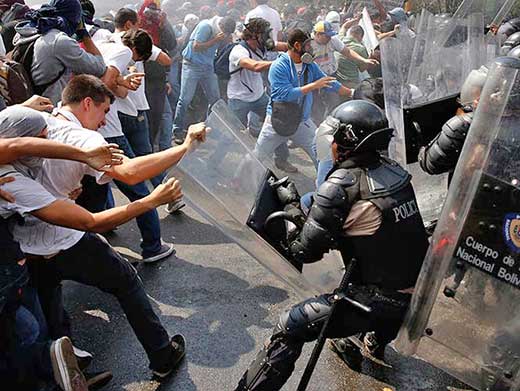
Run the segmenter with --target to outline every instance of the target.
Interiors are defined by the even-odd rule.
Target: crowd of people
[[[110,372],[87,373],[92,355],[74,345],[69,316],[63,305],[62,280],[72,280],[114,295],[148,357],[150,370],[158,379],[168,377],[184,358],[186,342],[181,334],[170,335],[155,312],[134,266],[114,249],[102,235],[135,218],[141,235],[142,262],[155,263],[175,254],[174,245],[163,240],[157,207],[163,204],[172,215],[184,206],[181,185],[175,178],[166,180],[166,174],[195,144],[206,140],[205,119],[209,108],[222,98],[256,141],[254,152],[260,160],[274,156],[275,167],[290,174],[298,171],[289,161],[290,145],[302,148],[316,168],[318,186],[327,181],[335,164],[350,169],[348,156],[373,132],[389,127],[383,114],[382,81],[379,46],[367,47],[360,9],[286,5],[280,13],[264,0],[220,0],[207,4],[151,0],[117,10],[107,15],[97,15],[92,0],[54,0],[33,10],[21,0],[10,0],[0,3],[0,235],[0,379],[16,389],[54,389],[81,391],[101,387],[111,379]],[[412,36],[403,8],[387,10],[379,0],[373,0],[371,19],[378,42],[405,30]],[[365,116],[368,133],[335,126],[333,149],[320,156],[315,145],[318,127],[330,114],[342,123],[355,122],[349,107]],[[375,232],[381,227],[390,230],[365,193],[355,208],[361,226],[363,212],[377,217],[377,225],[361,228],[351,221],[348,229]],[[251,381],[246,372],[239,389],[276,389],[263,374]],[[398,185],[406,202],[415,199],[408,179]],[[297,245],[304,263],[316,260],[316,253],[307,254],[303,238]],[[116,185],[129,204],[116,205],[110,184]],[[415,279],[413,275],[397,285],[400,300]],[[299,354],[303,341],[289,346],[290,367]],[[347,182],[366,179],[343,174],[335,179],[345,188]],[[425,254],[425,236],[419,231],[417,253]],[[417,215],[412,222],[405,219],[400,228],[422,223]],[[361,99],[370,102],[368,106],[347,106]],[[369,155],[371,164],[380,164],[379,155]],[[302,204],[309,210],[313,199],[302,199]],[[273,337],[272,344],[280,344],[282,339]],[[380,206],[384,212],[394,203]],[[287,205],[300,198],[288,198]]]

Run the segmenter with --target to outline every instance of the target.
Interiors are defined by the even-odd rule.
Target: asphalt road
[[[117,303],[113,298],[92,288],[72,283],[66,283],[66,305],[72,317],[76,344],[96,355],[91,370],[110,369],[115,377],[105,390],[149,391],[156,390],[192,391],[197,390],[231,390],[270,333],[280,312],[298,301],[296,293],[286,287],[229,239],[189,208],[185,208],[183,212],[175,216],[168,216],[160,209],[163,239],[175,243],[177,255],[154,265],[138,264],[138,270],[161,318],[170,333],[181,333],[187,338],[188,348],[187,358],[172,378],[162,384],[152,381],[146,357]],[[352,372],[326,347],[321,357],[308,390],[361,390],[365,391],[380,390],[418,391],[465,390],[469,388],[425,363],[401,356],[391,349],[386,349],[388,368],[369,361],[364,363],[362,373]],[[130,259],[138,259],[140,236],[134,221],[117,230],[108,240]],[[305,349],[285,390],[295,390],[312,347],[308,345]],[[122,202],[120,195],[116,192],[117,202]]]

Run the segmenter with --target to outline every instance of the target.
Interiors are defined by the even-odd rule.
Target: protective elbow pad
[[[310,211],[307,219],[298,237],[291,243],[290,248],[292,254],[297,261],[304,263],[311,263],[320,260],[324,254],[330,249],[336,247],[336,240],[343,231],[343,226],[351,207],[352,202],[357,197],[353,194],[358,189],[354,186],[357,182],[357,178],[346,169],[339,169],[329,176],[329,178],[319,188],[315,196],[315,201]]]
[[[447,121],[439,134],[420,154],[419,159],[421,167],[427,172],[431,174],[438,174],[451,171],[455,168],[462,149],[473,118],[473,113],[464,113],[466,114],[456,116]]]

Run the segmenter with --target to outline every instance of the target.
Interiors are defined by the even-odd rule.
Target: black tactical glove
[[[278,197],[280,201],[283,205],[287,205],[293,203],[299,203],[300,199],[300,196],[298,192],[294,183],[289,181],[288,180],[287,184],[277,187],[276,190]]]

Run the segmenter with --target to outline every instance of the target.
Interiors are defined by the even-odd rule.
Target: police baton
[[[347,297],[346,297],[345,293],[348,286],[351,275],[357,262],[353,257],[347,267],[339,286],[334,293],[333,298],[332,296],[333,301],[330,312],[321,330],[318,338],[298,386],[297,391],[305,391],[307,387],[320,355],[326,340],[330,323],[335,313],[338,303],[344,300],[368,313],[372,311],[370,308]]]

